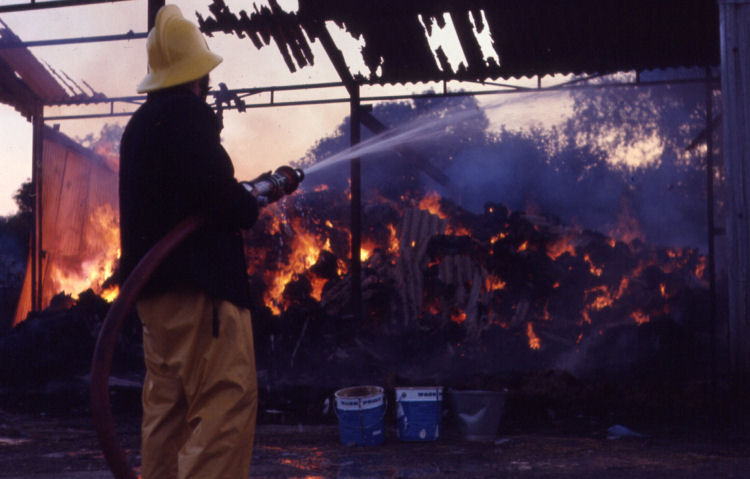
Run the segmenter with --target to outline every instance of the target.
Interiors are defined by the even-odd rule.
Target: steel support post
[[[718,371],[717,366],[717,346],[716,286],[715,263],[715,237],[716,233],[715,218],[714,179],[715,175],[713,149],[713,134],[714,130],[713,117],[713,84],[711,66],[706,66],[706,85],[705,89],[706,105],[706,143],[707,147],[706,158],[707,217],[708,241],[708,264],[709,286],[709,317],[711,336],[711,378],[712,390],[716,392]]]
[[[350,160],[351,196],[351,257],[352,305],[352,314],[356,325],[360,326],[362,317],[361,270],[361,258],[360,254],[361,246],[361,159],[357,157]],[[359,86],[355,85],[351,90],[350,129],[350,141],[352,146],[358,144],[361,138],[360,103],[360,93]]]
[[[35,112],[32,119],[32,177],[33,205],[33,219],[31,245],[30,253],[31,257],[31,311],[39,311],[42,307],[43,262],[42,237],[43,230],[42,225],[42,182],[43,140],[43,116],[44,108],[40,101],[35,107]]]
[[[728,273],[729,312],[728,335],[729,370],[731,387],[736,395],[750,392],[750,204],[748,200],[750,193],[750,91],[747,87],[750,83],[750,0],[720,0],[722,115],[722,151],[726,168]]]

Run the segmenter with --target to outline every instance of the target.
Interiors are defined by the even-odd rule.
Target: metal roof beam
[[[370,96],[364,96],[360,98],[361,102],[395,101],[402,100],[430,98],[491,95],[521,93],[537,93],[541,91],[551,91],[572,90],[585,88],[598,89],[639,86],[640,87],[705,82],[704,78],[661,80],[636,83],[632,82],[612,82],[589,85],[584,85],[569,83],[545,87],[540,90],[524,88],[516,90],[509,89],[449,91],[437,93],[432,92],[413,94]],[[327,99],[319,99],[288,101],[270,101],[265,103],[245,104],[244,108],[249,109],[271,107],[317,105],[350,102],[351,98],[331,98]],[[296,90],[346,86],[342,83],[321,83],[314,85],[292,85],[280,87],[256,88],[229,90],[229,94],[237,94],[242,97],[254,94],[285,90]],[[146,99],[146,95],[124,97],[92,99],[51,104],[46,106],[66,106],[103,103],[113,103],[118,102],[138,104]],[[56,116],[45,117],[45,121],[97,118],[130,116],[133,112],[111,112],[110,113]],[[234,106],[224,106],[224,110],[238,109]],[[213,91],[208,94],[216,95],[217,91]],[[712,80],[717,81],[718,77]]]
[[[0,43],[0,49],[25,48],[32,47],[87,43],[114,41],[132,40],[136,39],[147,38],[148,32],[134,33],[132,30],[124,34],[96,36],[58,39],[43,40],[20,42],[10,42]]]
[[[263,87],[245,88],[228,90],[227,93],[244,97],[261,93],[271,93],[281,91],[289,91],[315,89],[323,88],[344,87],[345,85],[341,82],[323,82],[325,83],[287,85]],[[81,100],[74,99],[67,101],[63,101],[45,104],[45,106],[65,106],[89,104],[117,102],[138,103],[146,100],[146,95],[138,95],[134,96],[90,98]],[[215,90],[208,92],[215,97],[219,92]]]
[[[323,23],[316,33],[322,45],[344,85],[347,89],[351,97],[355,96],[355,90],[357,87],[357,83],[352,76],[347,65],[343,54],[337,47],[325,25]]]
[[[30,0],[29,2],[3,6],[0,6],[0,13],[4,13],[36,10],[74,6],[79,6],[126,1],[131,1],[129,0],[61,0],[38,2],[34,0]]]

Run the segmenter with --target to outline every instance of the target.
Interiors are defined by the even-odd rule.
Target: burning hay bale
[[[690,297],[705,296],[708,286],[703,276],[707,259],[696,250],[656,247],[562,224],[555,218],[509,210],[501,204],[486,204],[484,212],[476,215],[434,194],[408,193],[392,200],[375,193],[363,206],[362,275],[363,323],[352,324],[350,297],[348,203],[346,193],[322,187],[286,201],[281,216],[275,211],[259,220],[257,234],[250,234],[246,241],[251,273],[267,286],[253,313],[276,333],[262,349],[277,359],[260,358],[261,367],[286,363],[289,373],[327,357],[331,371],[342,372],[335,362],[341,358],[366,357],[378,365],[370,373],[382,376],[387,371],[421,377],[457,377],[468,368],[483,373],[562,367],[576,373],[593,374],[616,363],[599,360],[601,355],[631,358],[615,369],[634,367],[659,353],[643,347],[651,336],[654,344],[664,341],[668,330],[702,322],[701,311],[692,310]],[[682,336],[678,348],[695,348],[695,337]],[[332,372],[330,380],[339,385],[342,379]]]
[[[398,229],[398,256],[394,273],[401,301],[401,308],[404,316],[403,325],[406,327],[418,318],[421,312],[424,293],[424,277],[423,272],[426,265],[425,259],[428,246],[432,237],[438,234],[443,234],[446,227],[446,222],[437,216],[425,211],[412,208],[405,211]]]
[[[408,383],[466,384],[469,376],[501,378],[547,370],[563,370],[580,378],[687,377],[701,367],[696,358],[710,356],[696,353],[707,345],[706,258],[696,250],[658,247],[564,224],[554,217],[509,210],[502,204],[488,203],[480,213],[472,213],[433,193],[408,192],[391,199],[375,193],[364,196],[361,260],[362,322],[353,321],[351,298],[349,207],[347,192],[320,187],[286,199],[280,208],[271,206],[245,238],[260,384],[266,390],[305,386],[331,389],[347,383],[380,382],[391,376]],[[90,309],[83,315],[80,298],[73,307],[45,314],[3,338],[0,361],[0,374],[6,384],[22,384],[23,378],[37,375],[74,377],[86,373],[98,325],[106,310]],[[133,371],[142,369],[138,333],[114,356]],[[32,349],[50,351],[56,359],[42,360],[25,354]],[[75,318],[65,328],[57,317]],[[34,337],[34,346],[23,342]]]

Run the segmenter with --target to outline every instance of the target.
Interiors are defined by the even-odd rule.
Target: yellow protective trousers
[[[138,301],[136,308],[143,325],[143,341],[146,372],[142,396],[143,405],[141,471],[142,479],[247,479],[249,475],[257,410],[258,397],[252,329],[249,311],[224,300],[214,300],[200,292],[173,292]]]

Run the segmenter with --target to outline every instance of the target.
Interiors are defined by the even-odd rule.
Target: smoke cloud
[[[685,150],[705,124],[702,114],[702,85],[666,87],[581,90],[573,93],[573,115],[561,126],[548,128],[536,127],[517,129],[505,128],[498,132],[488,131],[488,119],[473,97],[443,98],[377,105],[372,114],[386,125],[397,125],[381,136],[372,135],[363,128],[362,172],[364,196],[371,190],[394,200],[408,190],[435,190],[472,212],[480,213],[487,202],[501,203],[512,209],[546,216],[626,240],[637,238],[656,245],[706,248],[706,198],[703,153]],[[316,171],[311,180],[344,189],[348,188],[349,162],[340,162],[326,169],[325,158],[351,158],[348,142],[348,118],[334,135],[319,142],[302,162]],[[648,162],[628,162],[627,154],[652,143],[654,138],[659,140],[651,151],[638,151],[642,157],[650,155]],[[441,181],[431,173],[440,170],[450,181]],[[409,133],[415,131],[414,141],[408,142]],[[428,141],[424,142],[424,132],[430,132]],[[502,102],[492,107],[502,108]]]

